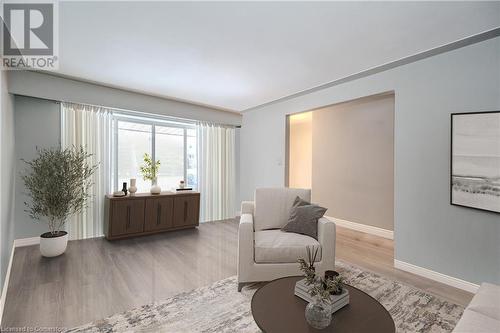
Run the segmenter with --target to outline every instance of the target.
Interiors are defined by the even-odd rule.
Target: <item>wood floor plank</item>
[[[2,327],[73,327],[145,304],[170,297],[179,293],[210,284],[236,274],[238,221],[233,220],[202,223],[198,228],[110,242],[102,238],[89,239],[69,242],[67,252],[60,257],[48,259],[40,256],[38,246],[16,248],[8,288]],[[358,265],[374,272],[414,286],[436,295],[464,305],[470,301],[472,294],[393,268],[393,241],[339,227],[337,227],[336,258]]]

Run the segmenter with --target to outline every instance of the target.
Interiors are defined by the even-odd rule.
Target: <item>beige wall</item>
[[[386,229],[393,230],[394,206],[394,95],[361,99],[313,111],[312,132],[312,200],[328,209],[326,215],[333,217]]]
[[[312,156],[312,112],[308,112],[290,116],[289,135],[289,187],[294,188],[311,188]]]

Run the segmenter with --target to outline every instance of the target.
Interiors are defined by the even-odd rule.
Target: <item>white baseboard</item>
[[[336,218],[335,217],[325,216],[326,218],[331,220],[335,222],[339,226],[358,231],[378,236],[389,239],[393,240],[393,231],[372,226],[358,223],[345,220]]]
[[[40,243],[40,238],[39,236],[37,237],[26,238],[18,239],[14,240],[14,247],[20,247],[27,246],[36,245]]]
[[[14,255],[15,247],[22,247],[27,246],[36,245],[40,243],[40,237],[32,237],[30,238],[15,239],[13,242],[9,261],[4,281],[0,298],[0,327],[2,327],[2,321],[7,292],[8,287],[10,278],[11,270]]]
[[[398,260],[394,259],[394,267],[401,270],[415,274],[447,285],[460,289],[473,293],[476,293],[479,287],[479,285],[463,280],[421,267]]]

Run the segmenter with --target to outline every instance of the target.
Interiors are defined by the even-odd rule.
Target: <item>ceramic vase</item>
[[[130,183],[129,192],[131,196],[134,196],[137,191],[136,183],[136,179],[132,178],[131,180],[130,178]]]
[[[40,236],[40,249],[42,256],[47,257],[55,257],[60,255],[64,253],[67,247],[68,235],[66,231],[58,231],[57,235],[53,235],[49,232],[45,233]]]
[[[161,193],[161,189],[160,186],[157,185],[157,179],[154,179],[153,181],[153,185],[150,190],[151,194],[159,194]]]

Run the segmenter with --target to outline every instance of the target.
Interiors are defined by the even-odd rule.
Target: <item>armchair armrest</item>
[[[250,250],[251,258],[253,262],[254,234],[253,216],[250,214],[241,214],[238,232],[238,250],[241,258],[241,253],[247,251],[245,250]],[[246,257],[246,253],[242,253],[245,255]]]
[[[242,201],[241,206],[241,215],[245,214],[249,214],[254,215],[254,202],[252,201]]]
[[[327,269],[333,270],[335,266],[335,254],[336,232],[336,226],[334,222],[324,217],[323,217],[318,220],[318,241],[321,245],[322,251],[322,261],[324,261]]]
[[[247,281],[248,276],[251,271],[251,267],[254,262],[254,234],[253,215],[247,213],[241,215],[239,227],[238,232],[238,263],[237,267],[238,277],[238,282]]]

